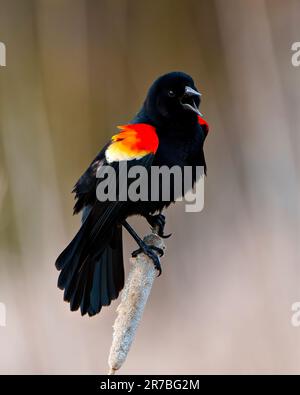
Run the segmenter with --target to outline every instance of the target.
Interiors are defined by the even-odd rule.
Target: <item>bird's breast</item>
[[[172,140],[160,138],[159,146],[154,159],[153,165],[160,166],[166,166],[171,167],[176,165],[182,167],[188,165],[192,165],[189,159],[198,153],[200,155],[202,148],[200,142],[193,140],[195,139]]]

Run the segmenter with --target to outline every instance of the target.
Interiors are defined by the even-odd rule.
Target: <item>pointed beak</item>
[[[201,97],[201,93],[188,86],[185,87],[185,92],[181,100],[181,103],[183,107],[187,110],[188,110],[192,111],[201,116],[203,116],[202,115],[197,106],[194,99],[197,98]]]

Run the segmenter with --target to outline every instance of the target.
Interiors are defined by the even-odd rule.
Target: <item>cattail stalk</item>
[[[149,257],[142,253],[135,258],[131,258],[131,269],[125,284],[124,290],[122,291],[120,304],[117,309],[117,317],[113,326],[113,338],[108,361],[110,369],[108,374],[113,375],[123,365],[134,339],[137,328],[141,320],[145,306],[147,302],[154,280],[157,275],[157,271],[154,266],[153,262]],[[144,242],[149,245],[153,245],[165,250],[165,246],[162,239],[154,232],[144,237]]]

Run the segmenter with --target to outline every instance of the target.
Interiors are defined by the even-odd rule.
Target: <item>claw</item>
[[[160,256],[160,257],[164,255],[164,251],[160,248],[153,245],[149,245],[145,244],[138,249],[132,252],[132,257],[136,258],[140,253],[143,253],[149,257],[153,261],[155,269],[158,271],[158,277],[161,275],[162,271],[159,257],[153,252],[156,251]]]
[[[136,258],[139,254],[143,252],[144,251],[140,248],[132,252],[132,254],[131,254],[133,258]]]
[[[162,272],[161,266],[160,264],[160,260],[156,253],[154,251],[158,253],[162,256],[164,252],[163,250],[155,246],[148,245],[141,239],[140,238],[134,230],[128,223],[125,219],[122,223],[122,224],[129,233],[134,239],[136,241],[140,248],[132,253],[132,256],[135,257],[140,253],[142,252],[146,255],[153,261],[155,268],[159,272],[158,276],[160,276]]]
[[[154,252],[152,256],[149,256],[153,261],[155,269],[158,271],[158,276],[156,277],[159,277],[161,275],[162,271],[160,261],[156,254]]]
[[[157,278],[158,277],[160,277],[162,273],[162,271],[161,266],[159,261],[158,264],[155,264],[155,268],[158,272]]]
[[[172,233],[171,233],[167,235],[163,234],[158,234],[161,238],[166,239],[172,236]]]
[[[164,250],[160,248],[153,245],[149,245],[150,248],[155,251],[159,253],[158,254],[160,255],[160,257],[164,256]]]
[[[160,214],[154,215],[150,215],[146,218],[149,223],[153,228],[158,227],[158,231],[157,233],[160,237],[165,239],[170,237],[172,234],[165,235],[164,232],[165,222],[165,217],[161,212]]]

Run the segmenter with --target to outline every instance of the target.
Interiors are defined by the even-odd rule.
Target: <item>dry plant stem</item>
[[[158,273],[154,266],[153,262],[149,257],[142,253],[135,258],[131,258],[131,269],[121,296],[121,302],[117,309],[117,317],[113,326],[113,338],[108,361],[110,369],[108,374],[113,375],[123,364],[126,359],[128,353],[134,339],[137,328],[140,321],[154,281]],[[147,245],[154,245],[165,250],[165,246],[162,239],[154,231],[143,239]]]

